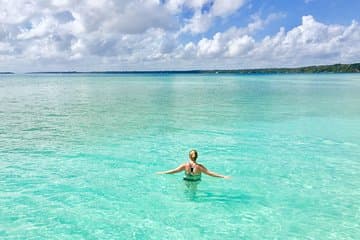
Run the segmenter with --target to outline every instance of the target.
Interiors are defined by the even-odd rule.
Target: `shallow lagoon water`
[[[218,75],[164,74],[130,74],[116,75],[88,74],[63,75],[59,74],[23,75],[0,75],[0,239],[187,239],[191,238],[210,239],[360,239],[360,74]],[[198,186],[188,186],[182,180],[182,175],[156,175],[155,172],[172,168],[187,160],[187,153],[192,147],[199,151],[199,161],[213,171],[232,176],[229,181],[205,176]]]

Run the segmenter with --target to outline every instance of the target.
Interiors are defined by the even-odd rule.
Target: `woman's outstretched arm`
[[[181,164],[181,165],[174,169],[166,171],[161,172],[157,172],[157,174],[171,174],[183,171],[185,168],[185,164]]]
[[[223,178],[227,179],[231,177],[230,176],[226,176],[210,171],[204,166],[199,164],[201,167],[201,171],[206,174],[213,177]]]

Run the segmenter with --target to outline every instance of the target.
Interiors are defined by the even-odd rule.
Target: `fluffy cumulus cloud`
[[[312,16],[303,16],[301,24],[287,30],[281,28],[277,33],[259,38],[257,34],[261,32],[273,22],[286,17],[284,13],[274,13],[264,16],[254,13],[245,23],[233,22],[220,29],[216,24],[231,18],[236,13],[243,10],[249,1],[241,0],[126,0],[119,1],[111,0],[99,0],[95,1],[83,0],[76,1],[64,0],[39,1],[35,0],[0,0],[0,71],[7,71],[92,70],[137,70],[213,68],[236,68],[278,66],[289,66],[324,63],[359,61],[360,51],[360,25],[355,21],[348,25],[325,24],[318,21]]]
[[[195,10],[193,15],[191,19],[186,20],[187,24],[182,28],[182,31],[194,33],[194,34],[203,33],[210,29],[210,28],[215,18],[224,18],[234,13],[244,5],[245,0],[229,0],[225,1],[221,0],[210,1],[204,0],[193,0],[191,1],[184,1],[185,5]],[[212,7],[208,11],[204,11],[204,6],[209,5]]]
[[[214,16],[225,16],[229,15],[233,13],[242,6],[244,5],[245,1],[246,0],[229,0],[225,1],[221,0],[218,0],[214,1],[211,11]]]
[[[311,16],[304,16],[302,19],[302,24],[294,28],[287,32],[282,28],[275,36],[268,36],[258,43],[256,47],[251,54],[252,59],[262,59],[265,64],[264,57],[269,60],[273,59],[282,64],[296,65],[300,64],[323,63],[348,62],[359,61],[360,51],[360,27],[358,23],[354,21],[348,26],[336,25],[326,25],[317,21]]]
[[[261,31],[269,22],[282,16],[282,14],[272,14],[264,19],[262,19],[256,15],[253,16],[253,21],[243,28],[232,27],[224,32],[218,32],[209,38],[203,38],[198,41],[185,44],[183,48],[178,54],[178,58],[184,58],[195,59],[195,61],[201,62],[200,68],[247,68],[266,67],[295,66],[313,64],[326,64],[342,62],[354,62],[359,61],[360,51],[360,26],[355,20],[349,26],[337,25],[326,25],[315,20],[313,16],[303,16],[301,24],[287,31],[283,27],[277,33],[272,36],[267,36],[257,41],[254,36],[256,32]],[[194,63],[193,66],[199,66]]]

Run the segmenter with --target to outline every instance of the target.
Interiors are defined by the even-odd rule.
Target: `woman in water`
[[[172,174],[177,173],[183,171],[185,171],[185,175],[183,179],[187,181],[200,181],[201,179],[201,173],[204,173],[210,176],[221,178],[231,178],[228,176],[224,176],[210,171],[204,166],[203,165],[196,162],[198,155],[197,151],[192,149],[189,153],[189,162],[187,163],[182,164],[176,168],[174,169],[162,172],[158,172],[157,174]]]

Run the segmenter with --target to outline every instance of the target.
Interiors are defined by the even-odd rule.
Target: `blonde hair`
[[[196,160],[198,156],[198,152],[194,149],[193,149],[189,151],[189,158],[193,160],[196,161]],[[195,154],[195,155],[194,159],[192,159],[191,153],[194,152]]]

